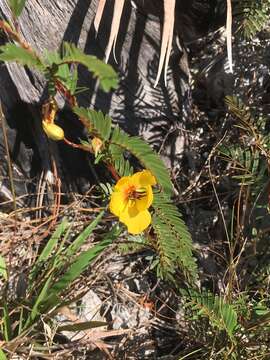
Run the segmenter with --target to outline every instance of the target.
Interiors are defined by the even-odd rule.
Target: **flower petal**
[[[139,211],[143,211],[147,209],[152,205],[153,199],[153,193],[152,188],[149,184],[148,186],[145,186],[146,195],[140,198],[135,200],[136,202],[136,206],[138,210]]]
[[[138,172],[132,175],[130,181],[135,185],[139,187],[144,187],[149,185],[151,186],[156,185],[156,180],[155,178],[149,170],[144,170],[140,172]]]
[[[123,190],[123,188],[124,188],[130,183],[131,177],[132,176],[127,176],[120,178],[117,182],[115,186],[115,189],[118,190]]]
[[[119,217],[121,212],[125,207],[127,205],[127,201],[126,201],[124,196],[122,192],[120,191],[114,191],[111,196],[111,198],[109,206],[110,211],[115,215]]]
[[[127,227],[128,228],[128,232],[135,235],[140,233],[144,230],[150,225],[151,221],[151,215],[149,211],[148,210],[142,211],[136,211],[136,207],[135,206],[131,208],[126,208],[121,214],[120,221],[124,223]]]

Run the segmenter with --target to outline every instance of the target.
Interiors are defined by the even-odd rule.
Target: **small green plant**
[[[132,156],[139,161],[141,167],[148,170],[154,177],[157,187],[151,212],[153,216],[153,234],[148,227],[149,244],[157,254],[155,266],[160,277],[173,279],[178,267],[181,268],[187,280],[194,283],[197,276],[197,270],[196,263],[192,254],[192,246],[191,237],[182,219],[178,209],[172,204],[173,187],[168,171],[160,158],[145,141],[138,137],[130,136],[116,125],[113,125],[111,118],[101,112],[79,106],[76,96],[81,89],[77,87],[78,74],[77,69],[78,64],[85,66],[94,77],[98,79],[102,90],[109,91],[116,88],[118,83],[118,78],[113,68],[95,57],[86,54],[72,44],[65,43],[60,51],[45,52],[42,56],[38,54],[20,38],[19,30],[12,25],[1,21],[0,26],[15,43],[9,43],[0,47],[0,60],[8,62],[16,61],[22,65],[33,68],[42,73],[46,80],[49,94],[49,98],[43,105],[43,116],[42,120],[43,128],[49,139],[56,141],[63,141],[69,146],[94,154],[96,164],[101,163],[108,169],[112,176],[114,181],[118,181],[122,177],[132,175],[133,167],[129,160]],[[61,93],[72,111],[87,130],[89,140],[75,143],[66,138],[64,131],[54,122],[58,110],[55,96],[57,92]],[[18,13],[13,9],[14,17]],[[163,205],[167,212],[162,211]]]
[[[242,35],[247,39],[253,38],[257,33],[265,28],[267,24],[269,15],[270,5],[270,0],[233,0],[233,11],[234,17],[238,27],[237,32]]]
[[[40,346],[46,353],[46,338],[39,339],[42,332],[38,331],[44,322],[52,324],[56,315],[61,307],[73,301],[68,296],[68,290],[75,280],[79,278],[83,271],[89,267],[93,262],[119,235],[119,228],[115,227],[105,235],[102,241],[86,250],[82,251],[80,250],[82,246],[91,235],[104,215],[104,210],[70,243],[70,233],[73,226],[65,219],[60,223],[37,258],[30,271],[27,281],[27,285],[23,295],[21,295],[14,301],[10,301],[10,294],[6,287],[1,297],[0,310],[1,315],[0,330],[0,335],[2,343],[2,349],[6,354],[11,353],[20,345],[23,338],[23,345],[27,348],[29,342],[38,341],[41,345]],[[89,322],[87,327],[85,323],[83,328],[90,328],[101,325]],[[10,279],[5,275],[5,270],[1,270],[7,285]],[[2,259],[2,269],[7,269],[3,259]],[[77,322],[76,327],[80,326]]]

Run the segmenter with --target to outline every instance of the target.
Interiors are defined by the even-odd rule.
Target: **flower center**
[[[124,191],[125,195],[125,199],[128,200],[135,200],[143,198],[145,195],[146,197],[146,189],[142,187],[143,188],[136,188],[136,186],[134,185],[129,185]]]

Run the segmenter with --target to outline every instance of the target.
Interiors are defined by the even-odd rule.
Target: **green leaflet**
[[[92,73],[94,77],[96,77],[100,80],[100,84],[103,91],[107,92],[112,89],[116,89],[118,85],[118,77],[112,66],[111,66],[96,58],[95,56],[86,54],[81,50],[72,44],[64,43],[64,55],[61,62],[70,63],[79,63],[85,66]]]
[[[156,178],[158,183],[168,195],[171,195],[173,191],[169,174],[162,161],[159,157],[146,142],[138,137],[131,137],[117,126],[116,125],[112,131],[112,123],[111,119],[108,115],[104,116],[100,110],[99,112],[81,107],[74,107],[73,110],[79,117],[81,117],[89,123],[88,129],[90,133],[101,138],[104,142],[109,140],[109,151],[110,151],[116,166],[117,170],[120,170],[119,175],[122,176],[130,174],[132,169],[128,162],[123,158],[123,151],[126,150],[136,157],[146,169],[149,169]]]
[[[114,144],[110,144],[109,147],[109,152],[112,158],[114,167],[120,177],[133,175],[132,174],[134,173],[134,169],[131,165],[129,160],[125,158],[124,153],[125,153],[125,149],[124,149],[119,146]]]
[[[152,221],[154,231],[157,237],[156,242],[156,249],[159,259],[157,262],[157,268],[158,274],[162,277],[167,277],[173,280],[173,275],[176,269],[180,268],[188,281],[194,283],[198,277],[196,261],[192,254],[193,248],[191,236],[183,220],[179,211],[176,206],[172,204],[168,198],[162,194],[155,193],[154,196],[154,201],[153,205],[154,209],[154,213]]]
[[[238,33],[248,39],[250,39],[255,36],[255,35],[266,27],[269,19],[270,3],[268,0],[250,0],[240,1],[238,0],[234,2],[233,11],[233,16],[235,21],[238,25]]]
[[[37,56],[29,51],[23,48],[11,43],[2,46],[0,46],[0,61],[17,62],[24,66],[27,65],[25,66],[33,67],[39,70],[44,70],[44,65]]]
[[[233,337],[238,325],[237,318],[237,314],[232,305],[228,303],[226,303],[222,297],[213,294],[209,292],[204,292],[200,293],[193,291],[189,291],[188,296],[190,299],[188,305],[192,307],[194,313],[199,316],[203,316],[208,318],[212,326],[216,327],[220,330],[225,330],[231,339]]]
[[[138,137],[131,137],[117,126],[113,130],[110,141],[112,144],[117,145],[127,150],[138,159],[145,168],[151,171],[154,176],[155,176],[158,183],[163,189],[163,191],[169,195],[173,194],[173,189],[169,174],[164,164],[157,154],[153,150],[146,142]]]
[[[78,74],[77,65],[76,63],[72,68],[71,65],[66,63],[62,64],[62,59],[59,53],[56,51],[48,52],[50,51],[45,51],[44,58],[45,62],[49,65],[48,70],[47,78],[49,80],[52,74],[56,77],[61,80],[61,81],[66,87],[70,92],[73,96],[78,91],[81,89],[77,89]]]
[[[74,107],[73,109],[74,113],[86,120],[87,120],[89,126],[88,130],[94,134],[99,137],[104,141],[106,141],[109,139],[111,131],[111,118],[107,115],[104,116],[102,112],[88,109],[81,107]]]
[[[25,5],[26,0],[9,0],[9,5],[12,12],[15,17],[19,17]]]

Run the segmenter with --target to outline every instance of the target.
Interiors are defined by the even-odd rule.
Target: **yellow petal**
[[[145,187],[146,195],[140,198],[141,199],[136,199],[136,206],[138,210],[138,211],[142,211],[147,209],[152,205],[153,199],[153,194],[152,187],[149,185]]]
[[[124,223],[129,220],[129,219],[137,216],[139,212],[136,206],[136,202],[133,200],[129,200],[126,202],[126,206],[123,207],[121,212],[119,216],[119,220]]]
[[[58,141],[64,139],[64,132],[62,128],[57,125],[53,123],[49,123],[45,121],[42,121],[42,123],[43,129],[47,136],[52,140]]]
[[[124,223],[127,227],[128,228],[128,232],[135,235],[140,233],[144,230],[150,225],[151,221],[151,215],[148,210],[140,211],[136,210],[136,206],[130,207],[127,206],[121,214],[119,220]]]
[[[151,186],[156,185],[156,180],[149,170],[143,170],[143,171],[135,173],[131,178],[131,182],[135,185],[139,187],[144,187],[149,185]]]
[[[127,200],[126,202],[122,192],[118,191],[114,191],[111,196],[111,198],[109,206],[110,212],[119,217],[121,213],[127,204]]]
[[[131,177],[130,176],[126,176],[121,178],[117,181],[117,182],[115,186],[115,188],[116,190],[120,190],[127,186],[130,182]]]

